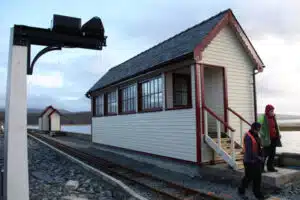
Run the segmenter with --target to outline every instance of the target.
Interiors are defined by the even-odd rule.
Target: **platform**
[[[114,148],[92,143],[87,140],[83,140],[78,137],[72,137],[69,135],[61,136],[52,137],[52,139],[60,141],[64,144],[98,156],[118,164],[121,164],[141,172],[148,173],[166,180],[198,190],[209,192],[212,191],[217,194],[222,194],[229,190],[235,190],[243,175],[243,171],[235,171],[229,168],[226,164],[222,164],[202,166],[198,166],[194,164],[180,162],[147,155],[143,155],[129,151],[117,149]],[[300,171],[292,169],[278,168],[279,171],[275,173],[267,173],[263,174],[263,187],[267,189],[282,188],[288,187],[300,178]],[[205,188],[200,186],[205,183]]]

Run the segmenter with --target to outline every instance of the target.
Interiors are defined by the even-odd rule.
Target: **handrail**
[[[251,124],[239,114],[232,109],[233,108],[227,107],[227,109],[239,118],[243,121],[250,126],[251,126]]]
[[[215,113],[210,109],[206,106],[204,104],[203,108],[210,114],[219,121],[226,127],[230,129],[230,130],[234,132],[236,130],[233,128],[226,122]]]

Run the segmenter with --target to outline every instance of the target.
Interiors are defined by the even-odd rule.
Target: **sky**
[[[62,1],[54,0],[12,0],[8,1],[0,1],[0,108],[5,106],[6,82],[10,27],[17,24],[46,28],[50,28],[53,13],[82,18],[82,24],[94,16],[99,16],[104,24],[107,41],[107,46],[101,51],[74,49],[64,49],[60,51],[54,51],[44,55],[36,62],[33,75],[28,77],[28,108],[43,108],[51,104],[58,108],[73,111],[85,111],[90,110],[90,100],[84,94],[104,73],[112,67],[124,61],[166,39],[226,9],[231,8],[266,66],[264,72],[257,75],[257,97],[258,111],[262,112],[266,104],[274,104],[277,113],[292,114],[300,114],[300,85],[298,81],[300,77],[300,1],[296,0],[253,0],[249,1],[233,0],[213,0],[207,1],[191,0],[187,1],[171,0],[160,1],[156,0],[128,0],[124,1],[94,0],[83,1],[75,0],[66,0]],[[33,46],[32,53],[32,58],[42,48]]]

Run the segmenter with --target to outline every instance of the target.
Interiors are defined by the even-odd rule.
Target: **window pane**
[[[162,107],[163,100],[162,93],[159,93],[159,107]]]
[[[122,102],[122,112],[128,112],[135,111],[135,109],[134,107],[136,103],[136,95],[134,95],[136,92],[136,87],[135,85],[131,85],[127,87],[122,89],[122,98],[121,96]],[[142,88],[145,88],[144,84],[143,86],[142,84]],[[144,92],[143,90],[142,92]]]
[[[158,89],[160,93],[162,90],[162,78],[159,78],[158,81]]]
[[[174,94],[173,98],[174,106],[177,106],[188,105],[188,101],[190,97],[188,96],[190,95],[189,86],[190,82],[189,77],[185,76],[174,76],[174,82],[175,82],[173,90],[174,90]]]
[[[142,95],[143,93],[142,100],[143,104],[142,109],[146,109],[157,108],[162,106],[162,94],[161,87],[162,89],[161,82],[161,77],[157,78],[156,78],[142,84]]]

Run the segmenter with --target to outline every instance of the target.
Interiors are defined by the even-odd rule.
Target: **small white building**
[[[51,106],[49,106],[45,108],[45,109],[41,114],[39,118],[39,128],[40,130],[49,131],[60,131],[61,129],[60,116],[61,116],[60,112]]]
[[[160,43],[117,66],[110,69],[86,94],[91,99],[92,107],[92,141],[102,145],[147,154],[200,164],[209,163],[223,160],[235,169],[239,167],[238,160],[242,160],[241,147],[241,135],[249,129],[249,124],[257,119],[255,75],[263,70],[264,65],[239,23],[230,9],[222,12]],[[223,133],[223,138],[219,137]]]

